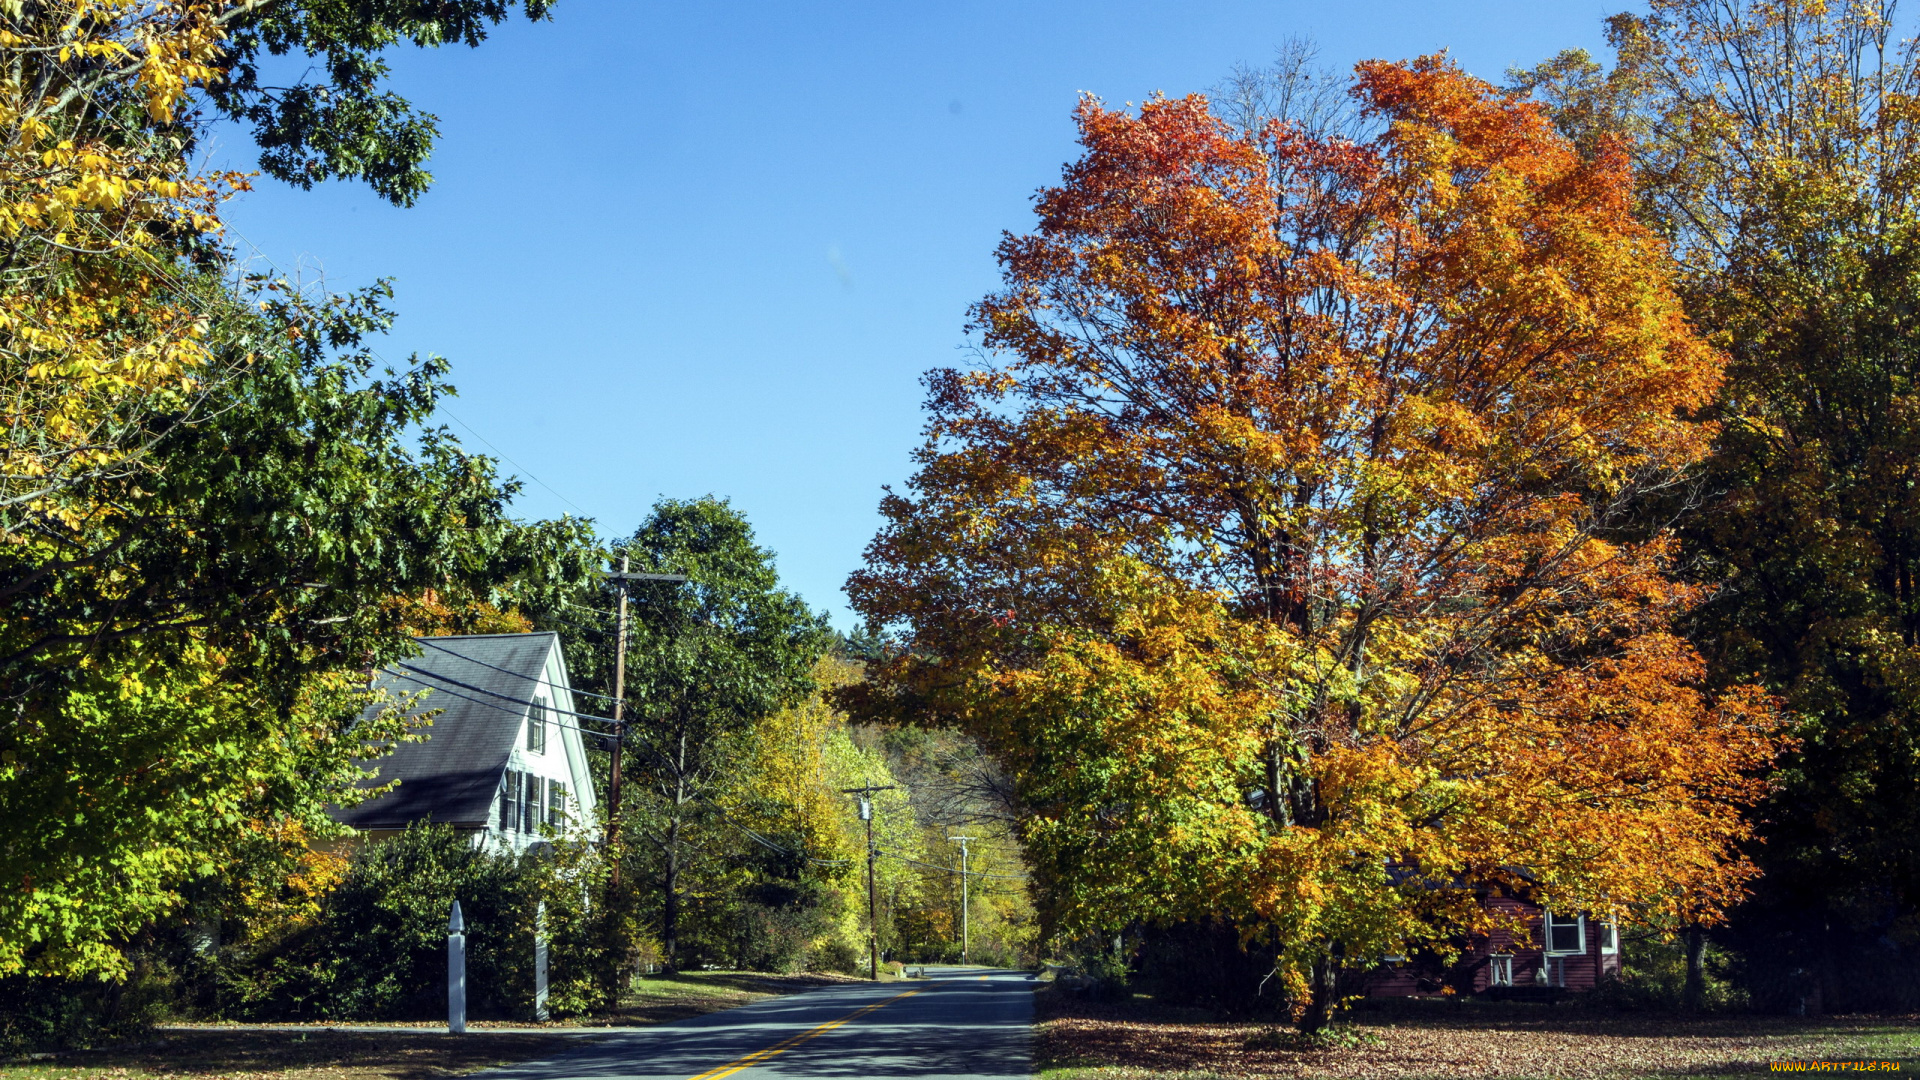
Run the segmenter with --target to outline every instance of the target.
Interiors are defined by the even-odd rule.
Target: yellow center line
[[[817,1036],[879,1009],[893,1002],[919,994],[943,983],[935,982],[863,1007],[839,1019],[825,1023],[791,1037],[775,1045],[745,1056],[694,1076],[689,1080],[720,1080],[784,1052]]]

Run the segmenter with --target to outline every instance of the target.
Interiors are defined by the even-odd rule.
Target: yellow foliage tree
[[[0,8],[0,274],[0,379],[6,435],[0,454],[0,534],[11,538],[30,520],[70,525],[82,512],[59,498],[80,483],[134,467],[158,417],[191,412],[211,359],[205,303],[186,282],[194,249],[209,257],[219,234],[218,203],[246,182],[237,175],[196,168],[187,156],[191,135],[174,122],[188,92],[218,79],[223,17],[238,4],[91,0],[33,3],[17,0]]]

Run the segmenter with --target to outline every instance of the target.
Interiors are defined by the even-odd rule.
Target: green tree
[[[736,779],[738,737],[756,723],[803,699],[814,687],[811,670],[830,639],[823,616],[810,612],[800,597],[779,587],[772,553],[756,544],[746,518],[720,499],[662,500],[631,537],[615,545],[616,558],[626,555],[635,571],[685,574],[686,583],[636,583],[628,631],[627,726],[620,828],[629,848],[629,864],[656,896],[660,947],[669,970],[682,958],[683,909],[703,867],[709,871],[723,825],[713,800]],[[590,653],[577,668],[595,690],[610,689],[612,637],[611,600],[604,600],[580,651]]]
[[[1625,144],[1637,159],[1642,213],[1669,237],[1682,265],[1681,291],[1690,317],[1729,351],[1728,377],[1711,416],[1721,427],[1702,485],[1711,498],[1684,532],[1697,573],[1716,588],[1691,628],[1720,682],[1760,681],[1781,695],[1797,722],[1798,745],[1773,772],[1772,796],[1752,813],[1761,831],[1753,854],[1765,872],[1727,930],[1750,988],[1761,1002],[1912,1008],[1920,997],[1920,610],[1920,341],[1912,317],[1920,301],[1920,113],[1920,55],[1913,40],[1896,41],[1892,4],[1657,0],[1646,17],[1615,16],[1608,31],[1620,60],[1611,70],[1575,51],[1519,75],[1582,145]]]
[[[25,544],[0,546],[0,659],[12,721],[0,733],[0,809],[19,829],[0,853],[0,913],[0,973],[117,974],[125,969],[124,945],[144,922],[178,905],[182,883],[219,872],[228,851],[261,823],[299,821],[318,836],[333,831],[323,805],[348,799],[362,772],[352,765],[404,731],[401,710],[361,723],[369,699],[363,672],[410,650],[407,598],[434,591],[470,607],[513,608],[582,576],[594,557],[584,522],[519,523],[506,515],[514,487],[435,428],[408,445],[446,391],[443,361],[427,360],[374,379],[363,336],[387,325],[383,286],[356,297],[314,300],[269,290],[261,308],[228,303],[210,335],[214,348],[243,356],[202,415],[173,427],[153,447],[154,473],[121,478],[88,515]]]
[[[265,174],[305,188],[329,178],[361,179],[391,203],[411,206],[430,186],[433,177],[424,168],[437,136],[436,117],[389,89],[390,68],[385,57],[394,46],[405,43],[425,48],[457,43],[477,48],[491,28],[520,11],[531,21],[546,20],[553,0],[292,0],[288,2],[233,4],[226,16],[231,25],[223,49],[223,77],[207,89],[211,104],[230,118],[248,124],[261,153],[259,164]],[[298,72],[289,85],[276,85],[267,68]]]
[[[216,874],[251,831],[300,824],[325,832],[324,802],[348,797],[362,758],[404,730],[400,710],[362,722],[364,669],[401,654],[413,627],[503,620],[584,569],[592,540],[582,522],[519,523],[506,514],[515,488],[437,429],[424,429],[445,386],[443,360],[418,361],[376,377],[362,338],[386,329],[385,285],[353,297],[301,296],[276,283],[236,282],[216,213],[221,196],[246,182],[196,166],[196,137],[210,110],[254,125],[267,173],[304,185],[328,177],[358,178],[402,205],[425,190],[433,119],[387,89],[383,51],[397,42],[475,44],[516,9],[543,18],[546,3],[294,0],[156,4],[52,2],[0,5],[8,68],[0,99],[0,375],[6,422],[0,457],[0,691],[11,719],[0,735],[0,804],[21,831],[0,853],[0,973],[121,974],[136,929],[179,904],[183,883]],[[272,86],[263,69],[323,58],[291,86]]]

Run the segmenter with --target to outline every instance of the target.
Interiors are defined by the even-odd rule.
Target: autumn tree
[[[1675,540],[1644,507],[1685,484],[1713,433],[1690,415],[1713,400],[1723,362],[1683,318],[1664,244],[1633,217],[1633,176],[1619,148],[1584,158],[1545,116],[1438,59],[1359,65],[1351,90],[1372,133],[1360,142],[1277,120],[1250,131],[1215,118],[1204,98],[1154,99],[1132,114],[1085,100],[1076,114],[1084,153],[1037,201],[1038,229],[999,246],[1005,286],[972,309],[986,362],[929,375],[929,435],[909,490],[883,501],[886,524],[849,587],[858,610],[905,638],[849,699],[864,716],[962,725],[999,756],[1015,779],[1044,912],[1057,933],[1223,914],[1271,945],[1303,1026],[1324,1025],[1336,1005],[1339,973],[1487,926],[1478,892],[1508,889],[1563,908],[1715,917],[1753,872],[1737,852],[1753,770],[1773,754],[1770,704],[1751,688],[1706,692],[1700,658],[1670,627],[1699,596],[1670,573]]]
[[[1753,848],[1765,875],[1725,936],[1743,952],[1743,977],[1761,1002],[1910,1008],[1920,997],[1920,844],[1920,572],[1920,500],[1914,477],[1920,454],[1920,345],[1909,314],[1920,297],[1920,266],[1912,255],[1920,214],[1915,98],[1920,92],[1920,51],[1896,36],[1894,4],[1657,0],[1645,17],[1617,16],[1608,27],[1619,61],[1610,69],[1575,51],[1519,75],[1573,138],[1590,147],[1613,139],[1634,155],[1644,216],[1672,238],[1688,315],[1728,351],[1727,379],[1713,409],[1720,429],[1706,475],[1711,498],[1685,529],[1692,564],[1713,593],[1692,624],[1720,683],[1760,682],[1781,695],[1800,739],[1776,771],[1774,794],[1754,812],[1763,840]]]

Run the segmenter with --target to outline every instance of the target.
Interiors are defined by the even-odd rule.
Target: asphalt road
[[[980,1080],[1029,1076],[1031,1069],[1032,978],[1020,972],[930,968],[927,980],[828,987],[784,996],[680,1022],[615,1034],[553,1058],[477,1073],[484,1080],[685,1080],[904,1077]]]

